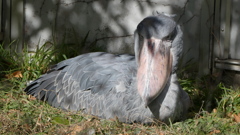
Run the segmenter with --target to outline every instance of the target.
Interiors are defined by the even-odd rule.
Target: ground
[[[54,108],[44,102],[38,101],[34,97],[27,95],[23,92],[23,87],[27,84],[23,84],[20,78],[14,77],[16,78],[5,78],[0,80],[0,118],[0,134],[162,134],[160,135],[167,134],[240,134],[240,91],[228,89],[223,86],[220,86],[225,93],[221,97],[221,99],[216,103],[219,105],[210,112],[205,111],[205,110],[197,105],[195,107],[190,108],[189,116],[187,120],[181,122],[173,123],[169,125],[153,123],[152,125],[144,125],[135,123],[133,124],[127,124],[119,122],[117,119],[107,120],[102,119],[92,116],[85,115],[80,112],[69,112]],[[194,94],[201,93],[196,89],[194,90],[192,85],[192,91],[190,93],[192,98]],[[198,101],[194,99],[194,105]],[[187,84],[182,85],[186,88]],[[190,86],[188,83],[188,90]],[[192,83],[190,80],[189,83]]]
[[[184,90],[190,95],[192,101],[192,105],[189,111],[187,119],[181,122],[171,123],[167,125],[163,123],[154,123],[150,125],[144,125],[136,123],[130,124],[121,123],[116,119],[107,120],[98,118],[93,116],[85,115],[80,112],[69,112],[54,108],[44,102],[37,100],[33,97],[25,94],[23,90],[26,86],[28,81],[37,78],[48,70],[49,66],[64,59],[76,56],[70,48],[69,52],[60,52],[55,49],[41,47],[37,49],[35,53],[30,55],[26,50],[19,54],[3,49],[0,44],[0,134],[36,134],[40,135],[45,134],[111,134],[158,134],[162,135],[169,134],[177,135],[194,134],[202,135],[207,134],[240,134],[240,88],[234,88],[221,82],[218,75],[209,75],[199,78],[192,71],[182,68],[179,73],[179,81]],[[67,51],[65,48],[60,51]]]

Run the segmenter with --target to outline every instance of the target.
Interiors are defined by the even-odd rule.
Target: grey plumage
[[[149,123],[158,120],[168,123],[169,119],[173,121],[177,120],[181,120],[186,113],[189,105],[189,98],[186,92],[184,92],[178,83],[176,73],[177,63],[182,47],[181,31],[179,26],[170,18],[163,15],[148,17],[139,24],[135,33],[135,56],[125,54],[121,55],[117,55],[101,52],[90,53],[81,55],[61,62],[57,64],[49,71],[33,82],[25,89],[25,92],[47,102],[52,106],[66,110],[76,111],[80,110],[86,113],[94,115],[106,119],[118,117],[119,121],[130,123],[134,122]],[[162,39],[174,31],[176,32],[172,42],[176,45],[172,45],[171,51],[173,54],[173,64],[170,77],[168,79],[166,84],[159,95],[151,101],[147,108],[142,98],[139,94],[137,88],[137,72],[139,63],[138,62],[141,49],[141,46],[136,46],[139,42],[139,35],[147,37],[156,37]]]

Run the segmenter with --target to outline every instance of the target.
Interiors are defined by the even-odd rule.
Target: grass
[[[204,77],[197,80],[190,76],[185,77],[181,76],[180,83],[184,90],[188,92],[193,102],[193,105],[190,109],[188,119],[182,122],[172,123],[169,125],[161,124],[163,125],[154,124],[150,125],[134,124],[128,124],[122,123],[115,119],[109,120],[100,119],[96,117],[83,114],[80,112],[69,112],[54,108],[47,104],[48,103],[38,101],[34,97],[26,95],[23,90],[26,86],[27,81],[36,78],[43,73],[47,71],[49,63],[51,64],[70,57],[67,53],[64,56],[60,53],[52,50],[44,45],[37,49],[36,53],[30,55],[24,50],[22,54],[19,54],[3,49],[0,44],[0,67],[1,71],[0,88],[0,134],[36,134],[40,135],[45,134],[161,134],[198,134],[240,134],[240,89],[235,90],[225,87],[223,83],[215,84],[213,88],[210,81],[211,76]],[[216,90],[213,94],[211,110],[207,112],[204,108],[205,103],[202,101],[207,101],[209,92],[212,89]],[[61,54],[61,56],[55,55],[57,54]]]

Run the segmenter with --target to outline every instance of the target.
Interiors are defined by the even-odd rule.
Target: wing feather
[[[24,90],[29,94],[46,101],[51,105],[55,107],[59,107],[63,109],[70,110],[84,110],[89,111],[93,114],[98,116],[103,115],[104,107],[107,107],[113,103],[106,101],[110,91],[117,93],[117,89],[122,87],[116,87],[122,85],[121,82],[125,85],[127,85],[122,88],[127,89],[129,83],[134,75],[136,71],[134,57],[129,55],[116,55],[105,53],[99,52],[97,53],[91,53],[78,56],[61,62],[52,67],[49,72],[43,75],[38,79],[33,82]]]

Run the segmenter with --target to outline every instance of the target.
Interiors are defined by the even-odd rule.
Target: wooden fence
[[[156,12],[163,12],[177,15],[176,20],[183,28],[185,45],[183,63],[188,63],[191,59],[191,63],[195,63],[194,69],[198,71],[200,76],[211,73],[218,69],[224,69],[236,71],[240,71],[240,12],[239,8],[240,0],[175,0],[171,1],[159,0],[130,0],[128,1],[106,0],[23,0],[0,0],[0,24],[0,40],[7,44],[17,39],[18,52],[22,50],[24,43],[34,49],[41,42],[51,41],[52,33],[56,33],[56,38],[61,42],[62,35],[66,34],[66,30],[74,29],[77,34],[84,36],[90,30],[88,43],[96,42],[99,45],[106,45],[106,51],[117,53],[122,53],[127,52],[132,49],[133,39],[132,34],[138,22],[143,18]],[[72,41],[71,36],[68,41]],[[85,20],[76,20],[76,18]]]

